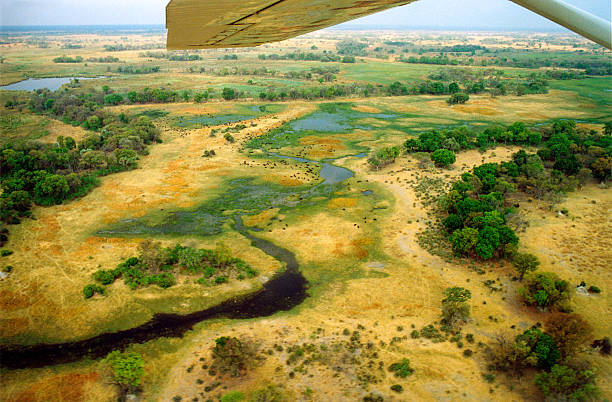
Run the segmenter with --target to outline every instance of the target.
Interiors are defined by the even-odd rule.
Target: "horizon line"
[[[515,27],[509,26],[497,27],[479,26],[475,27],[463,26],[441,26],[421,25],[419,26],[403,25],[361,24],[346,23],[321,29],[320,31],[331,30],[379,31],[381,30],[390,31],[456,31],[467,32],[471,31],[488,32],[518,32],[549,33],[573,33],[562,27],[539,28],[533,27]],[[157,28],[166,30],[165,24],[158,24],[153,23],[149,24],[66,24],[44,25],[40,24],[32,25],[0,25],[0,31],[20,29],[84,28],[88,27],[105,28],[142,27]]]

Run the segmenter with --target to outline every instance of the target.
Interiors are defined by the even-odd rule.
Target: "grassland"
[[[128,348],[142,354],[147,364],[142,388],[144,400],[215,398],[233,389],[248,393],[269,383],[283,384],[290,400],[358,400],[373,392],[388,400],[538,400],[530,372],[523,379],[499,378],[492,385],[483,379],[488,364],[479,342],[490,343],[500,331],[526,328],[545,319],[546,313],[525,307],[517,297],[512,265],[503,262],[478,265],[485,273],[479,276],[465,261],[451,261],[429,254],[419,246],[416,234],[429,228],[431,207],[417,185],[427,178],[446,182],[484,161],[505,161],[518,147],[499,147],[482,153],[474,150],[459,154],[453,169],[422,168],[416,159],[402,155],[394,165],[374,172],[358,154],[385,146],[402,144],[407,138],[425,130],[461,126],[479,127],[523,121],[531,125],[565,117],[597,131],[610,119],[610,76],[550,82],[549,93],[520,96],[472,95],[468,104],[449,107],[443,95],[357,97],[312,101],[265,102],[257,99],[259,91],[319,86],[311,80],[188,72],[189,67],[268,68],[284,73],[335,64],[340,69],[335,82],[381,85],[426,80],[430,73],[448,67],[395,62],[395,54],[362,56],[356,64],[259,59],[258,54],[334,50],[340,34],[324,33],[254,49],[198,52],[202,61],[182,62],[139,57],[146,49],[106,52],[103,46],[121,42],[155,49],[164,39],[158,35],[130,35],[127,42],[118,35],[45,36],[50,48],[39,48],[17,35],[1,47],[5,60],[0,66],[0,83],[14,82],[26,76],[107,76],[82,82],[75,92],[102,91],[105,84],[118,93],[161,87],[173,90],[206,90],[215,95],[208,103],[126,104],[105,107],[105,113],[149,114],[162,133],[162,143],[152,146],[136,170],[103,177],[98,188],[79,200],[51,207],[35,207],[33,218],[11,226],[8,248],[15,252],[1,261],[15,268],[0,284],[0,336],[3,343],[20,344],[68,341],[135,326],[159,312],[189,313],[261,288],[262,282],[284,268],[233,228],[233,219],[239,215],[255,234],[293,252],[310,284],[308,299],[293,310],[258,319],[205,321],[182,338],[160,339]],[[543,270],[555,271],[575,285],[583,280],[604,289],[601,295],[574,297],[571,304],[594,328],[594,338],[609,335],[612,280],[606,268],[611,258],[609,216],[612,192],[590,181],[582,191],[569,194],[556,208],[567,208],[569,215],[561,217],[542,202],[520,201],[522,214],[529,224],[521,237],[523,248],[541,258]],[[139,244],[147,238],[209,249],[222,240],[235,254],[260,271],[259,278],[211,287],[188,283],[164,290],[153,287],[133,291],[118,282],[109,287],[109,294],[85,301],[81,291],[98,268],[111,268],[135,253]],[[34,400],[99,401],[116,400],[116,392],[101,361],[83,361],[51,368],[3,371],[0,399],[13,401]],[[286,365],[288,347],[307,342],[328,346],[347,340],[343,330],[359,331],[362,342],[378,345],[378,359],[386,364],[408,356],[416,374],[401,382],[404,394],[393,394],[389,387],[399,381],[384,370],[377,383],[363,384],[358,364],[348,364],[332,354],[330,364],[309,366],[303,374]],[[474,334],[477,342],[460,348],[451,343],[408,338],[410,331],[438,321],[443,288],[462,285],[472,290],[472,318],[463,331]],[[271,354],[245,377],[220,379],[223,385],[208,393],[203,388],[220,380],[201,367],[210,361],[209,349],[216,337],[226,334],[250,338]],[[53,143],[59,134],[80,140],[87,131],[45,116],[35,115],[23,109],[0,108],[1,144],[12,144],[24,139]],[[572,37],[540,37],[501,35],[472,35],[464,39],[500,49],[537,42],[554,52],[586,51],[600,57],[600,50]],[[362,34],[372,47],[387,40],[406,40],[422,46],[463,43],[460,35],[390,33],[386,36]],[[321,186],[320,165],[271,156],[261,150],[332,163],[352,171],[355,176],[329,187]],[[599,385],[605,397],[612,397],[610,359],[588,352],[586,359],[599,370]],[[57,64],[51,60],[63,54],[85,58],[115,56],[118,63]],[[160,65],[159,73],[140,75],[116,73],[117,66],[127,65]],[[223,101],[219,95],[225,86],[240,90],[246,95],[236,101]],[[508,77],[526,76],[538,70],[500,67]],[[502,284],[503,291],[493,293],[482,283],[490,279]],[[0,102],[27,96],[0,91]],[[79,49],[61,49],[68,42],[84,46]],[[229,130],[236,142],[224,140],[223,130]],[[201,155],[212,148],[217,154],[211,159]],[[465,347],[475,351],[472,358],[463,356]],[[218,60],[233,53],[239,60]]]

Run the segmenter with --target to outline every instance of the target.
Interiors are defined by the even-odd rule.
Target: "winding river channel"
[[[140,326],[126,330],[103,334],[84,340],[59,344],[17,345],[0,345],[0,366],[12,369],[25,368],[34,368],[72,362],[85,358],[97,359],[105,356],[111,351],[124,348],[134,343],[142,343],[161,337],[181,337],[196,324],[203,321],[218,318],[245,319],[269,316],[277,312],[289,310],[300,304],[306,299],[308,283],[299,270],[299,265],[293,253],[268,241],[252,235],[242,224],[242,217],[236,216],[234,228],[251,241],[253,245],[285,265],[285,270],[271,278],[259,291],[242,297],[232,299],[213,307],[186,315],[174,314],[155,314],[151,320]],[[268,152],[268,156],[291,159],[300,162],[321,164],[319,175],[324,181],[317,186],[334,185],[354,176],[353,171],[334,165],[330,160],[321,162],[275,154]],[[364,157],[364,153],[352,157]]]

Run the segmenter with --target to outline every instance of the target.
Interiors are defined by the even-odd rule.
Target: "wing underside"
[[[224,48],[257,46],[266,43],[280,41],[394,7],[407,4],[416,0],[290,0],[172,0],[167,7],[168,49]]]
[[[391,8],[411,3],[417,0],[171,0],[166,9],[166,23],[168,30],[168,49],[228,48],[257,46],[263,44],[287,39]],[[510,0],[566,27],[610,49],[611,45],[611,30],[609,22],[581,10],[560,0]]]

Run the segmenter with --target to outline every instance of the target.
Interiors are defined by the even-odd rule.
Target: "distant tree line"
[[[63,55],[55,58],[53,60],[54,63],[79,63],[83,62],[83,58],[80,56],[71,57]]]
[[[281,54],[259,54],[258,57],[261,60],[285,60],[308,61],[333,62],[339,62],[343,59],[341,57],[331,52],[323,51],[322,53],[306,52],[297,51],[289,53]]]
[[[119,59],[115,57],[111,56],[105,56],[107,57],[102,57],[94,58],[96,57],[88,58],[87,60],[88,62],[107,63],[114,63],[119,62]]]
[[[203,60],[201,56],[197,54],[179,53],[158,52],[154,52],[148,51],[139,55],[139,57],[148,58],[162,59],[166,59],[170,61],[196,61]]]
[[[104,50],[108,52],[126,51],[135,50],[165,49],[165,43],[150,43],[149,44],[137,45],[126,45],[122,44],[108,45],[104,45]]]

